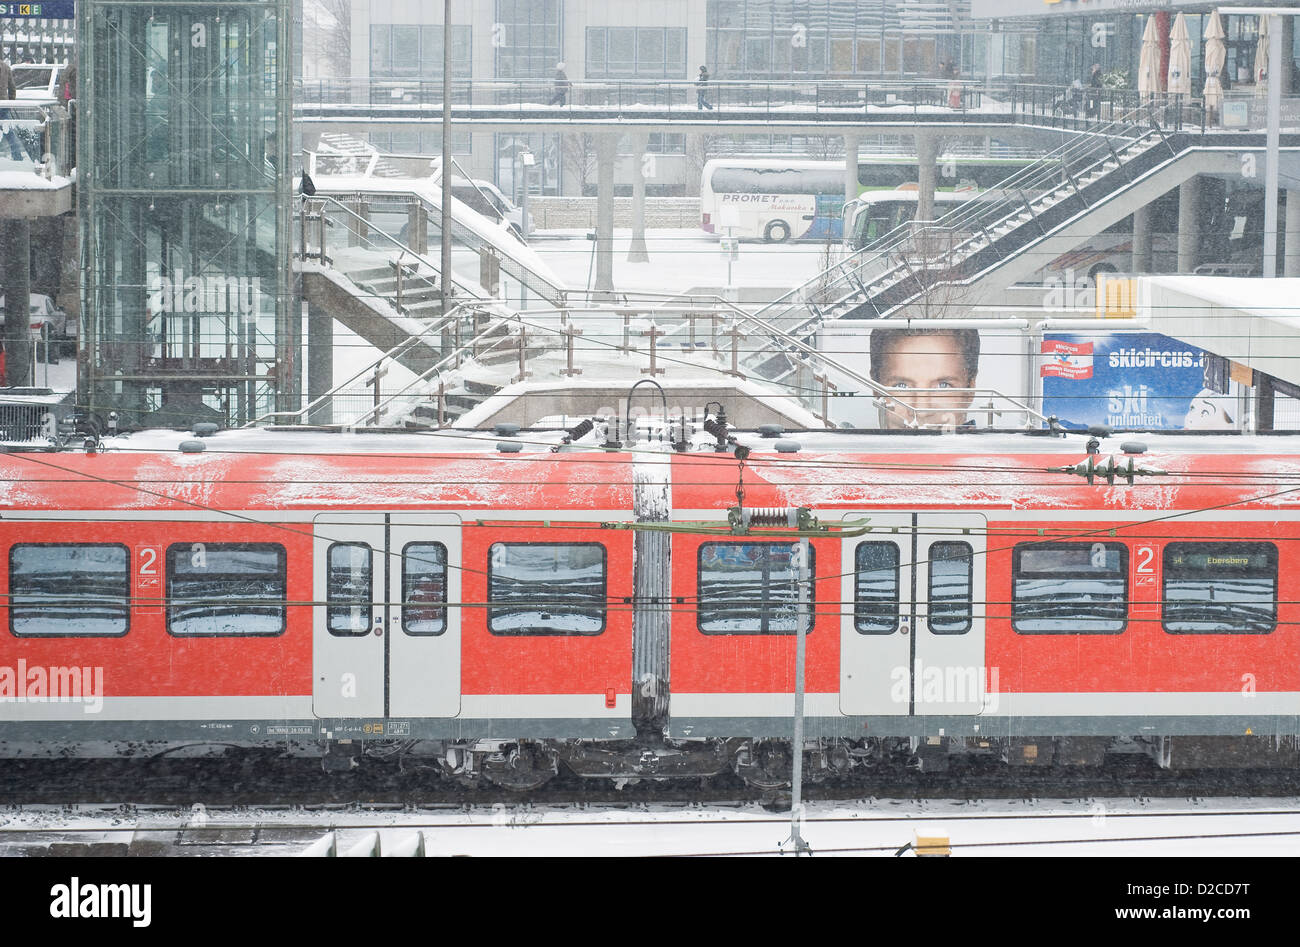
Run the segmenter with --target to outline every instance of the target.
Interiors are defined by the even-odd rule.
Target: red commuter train
[[[1163,766],[1295,766],[1300,699],[1300,455],[1278,438],[1149,436],[1133,482],[1070,473],[1085,457],[1082,443],[1051,436],[798,434],[799,446],[738,433],[744,456],[648,444],[621,450],[561,448],[559,434],[523,434],[503,453],[493,435],[362,435],[255,431],[222,433],[183,453],[179,435],[152,433],[114,439],[100,451],[0,454],[0,604],[0,755],[152,753],[180,746],[277,746],[349,768],[370,752],[418,754],[446,774],[527,790],[564,768],[589,777],[666,778],[734,771],[756,786],[778,787],[789,778],[797,626],[806,629],[805,771],[812,777],[895,760],[933,770],[966,753],[1032,766],[1100,764],[1109,752],[1147,752]],[[747,510],[808,510],[806,562],[793,530],[729,527],[739,486]]]

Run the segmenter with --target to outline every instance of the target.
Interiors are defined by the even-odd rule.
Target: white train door
[[[314,521],[313,638],[313,706],[316,717],[383,717],[386,698],[385,660],[387,583],[386,515],[333,513],[317,516]]]
[[[841,711],[848,715],[908,715],[910,704],[910,673],[913,617],[912,514],[900,513],[845,514],[846,522],[867,519],[872,529],[868,534],[842,540],[841,595]]]
[[[459,714],[461,683],[461,521],[457,514],[429,513],[393,513],[389,519],[389,654],[388,665],[389,717],[453,717]]]
[[[460,713],[460,522],[455,514],[423,513],[362,514],[322,514],[315,519],[314,565],[313,704],[316,717],[452,717]]]
[[[945,514],[866,513],[845,515],[846,522],[866,517],[873,529],[867,535],[843,539],[841,662],[841,711],[847,715],[903,715],[978,714],[983,707],[985,684],[985,518],[979,514]]]

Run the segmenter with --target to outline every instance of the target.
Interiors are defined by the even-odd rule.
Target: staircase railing
[[[1079,134],[1068,143],[989,188],[983,196],[968,200],[933,222],[908,222],[758,310],[756,314],[787,332],[804,332],[810,323],[821,319],[825,310],[851,297],[864,296],[883,276],[899,267],[898,258],[925,258],[926,244],[945,246],[954,251],[972,238],[987,237],[998,224],[1020,213],[1042,195],[1078,179],[1108,160],[1113,160],[1138,143],[1168,142],[1149,105]],[[987,192],[1001,195],[989,201]]]
[[[386,363],[397,362],[419,346],[440,349],[443,331],[450,329],[454,332],[462,332],[465,319],[480,311],[478,307],[459,303],[443,318],[425,327],[418,333],[409,336],[368,363],[345,380],[298,410],[269,412],[243,425],[248,428],[271,424],[301,424],[316,423],[318,413],[333,413],[322,411],[327,407],[332,408],[340,397],[360,395],[362,391],[354,386],[368,376],[374,377],[377,369]],[[327,419],[321,423],[331,424],[332,420]]]
[[[336,253],[349,245],[386,254],[396,253],[399,261],[421,264],[436,275],[442,264],[415,252],[399,240],[373,226],[361,215],[336,198],[317,195],[303,200],[299,209],[299,240],[298,259],[314,260],[326,266],[333,266],[334,257],[330,253],[332,248]],[[489,303],[492,298],[482,295],[481,288],[457,280],[453,274],[451,280],[453,295]],[[439,285],[436,276],[408,272],[406,276],[430,291],[437,290]],[[343,221],[343,227],[331,220],[331,216]],[[356,244],[348,244],[347,240],[355,240]],[[336,231],[332,240],[330,230]]]

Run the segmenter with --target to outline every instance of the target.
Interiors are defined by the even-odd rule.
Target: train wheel
[[[517,792],[528,792],[541,787],[556,775],[557,763],[554,755],[526,745],[520,745],[511,749],[487,757],[482,764],[483,775],[494,784],[504,789]]]

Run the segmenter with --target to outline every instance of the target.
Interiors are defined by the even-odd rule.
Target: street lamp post
[[[529,225],[528,202],[530,178],[532,169],[535,164],[535,158],[532,152],[526,149],[519,153],[519,158],[521,169],[521,193],[520,197],[521,221],[521,233],[526,240],[529,235]]]

